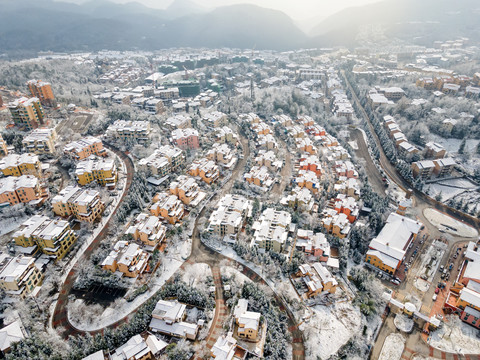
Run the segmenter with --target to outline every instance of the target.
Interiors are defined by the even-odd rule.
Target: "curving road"
[[[280,309],[286,313],[288,318],[288,327],[292,337],[293,360],[305,360],[305,352],[303,334],[298,328],[293,314],[282,297],[272,290],[266,281],[254,271],[248,267],[218,253],[204,245],[200,239],[199,221],[205,214],[207,206],[204,206],[197,217],[192,234],[192,250],[191,254],[184,264],[205,263],[211,267],[214,276],[216,291],[216,304],[214,320],[207,338],[207,350],[211,349],[217,338],[221,335],[223,322],[228,314],[223,298],[223,289],[218,266],[222,260],[226,260],[233,265],[241,266],[245,275],[254,282],[259,282],[267,286]],[[54,328],[61,329],[65,337],[72,335],[83,335],[87,333],[76,328],[68,321],[67,310],[68,297],[77,276],[77,266],[74,266],[61,289],[52,318],[52,324]],[[234,183],[243,173],[247,159],[251,155],[247,140],[242,136],[241,141],[244,152],[244,156],[237,164],[230,178],[220,190],[210,200],[210,204],[214,203],[224,194],[230,192]],[[110,149],[120,156],[127,166],[127,185],[126,190],[114,210],[114,214],[118,209],[131,184],[133,178],[134,168],[132,160],[117,149],[109,145]],[[86,260],[99,245],[107,233],[109,222],[107,222],[101,232],[93,241],[79,261]],[[122,319],[107,327],[115,328],[126,322],[136,309]],[[92,335],[100,333],[105,329],[88,332]],[[195,354],[194,358],[199,358],[200,354]]]

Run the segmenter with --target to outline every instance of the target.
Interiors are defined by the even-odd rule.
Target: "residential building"
[[[206,196],[206,193],[201,191],[198,185],[194,179],[190,177],[183,175],[179,175],[175,181],[171,182],[170,187],[170,193],[178,197],[184,204],[192,207],[196,207]]]
[[[38,249],[43,253],[57,260],[62,259],[76,242],[78,237],[71,228],[69,222],[61,219],[52,219],[46,216],[38,215],[34,215],[22,224],[13,235],[13,239],[16,245],[24,249],[26,253],[33,253]]]
[[[155,360],[165,350],[168,345],[167,343],[158,339],[154,334],[148,334],[145,339],[139,333],[131,338],[124,344],[110,353],[108,360]],[[103,357],[103,350],[101,355]],[[96,360],[95,358],[90,360]]]
[[[191,165],[188,171],[188,174],[195,177],[199,177],[206,183],[210,185],[216,181],[217,181],[220,175],[219,167],[212,161],[206,158],[202,158],[194,161]]]
[[[275,181],[273,177],[270,174],[266,166],[253,166],[248,173],[244,174],[244,178],[249,184],[253,184],[257,186],[262,187],[266,190],[271,189]]]
[[[25,153],[20,155],[16,154],[10,154],[1,159],[0,160],[0,170],[4,176],[14,176],[18,177],[22,175],[32,175],[40,179],[42,175],[42,164],[39,159],[37,155],[29,153]]]
[[[283,161],[278,160],[275,154],[272,150],[268,150],[263,149],[259,150],[258,155],[255,159],[255,163],[259,166],[264,166],[274,172],[279,171],[283,168]]]
[[[291,221],[291,217],[290,213],[283,211],[278,211],[271,208],[266,208],[259,219],[253,224],[252,229],[255,230],[254,236],[251,244],[267,251],[271,250],[279,253],[284,250],[290,229]]]
[[[393,275],[403,261],[409,244],[415,239],[422,225],[417,221],[405,217],[395,213],[391,213],[388,218],[385,225],[378,235],[370,243],[366,256],[366,262],[375,267],[389,274]]]
[[[272,134],[268,134],[266,135],[259,135],[257,138],[257,146],[264,149],[271,150],[278,148],[278,145],[276,141],[274,136]]]
[[[56,107],[56,103],[50,83],[39,80],[30,80],[26,83],[29,89],[32,96],[38,98],[43,106],[52,107]]]
[[[225,143],[236,144],[238,140],[238,136],[234,133],[232,129],[227,126],[222,126],[224,127],[216,128],[215,132],[216,138],[216,142],[223,143]]]
[[[224,126],[228,124],[228,119],[227,115],[221,112],[217,111],[215,111],[208,113],[204,114],[202,120],[205,124],[205,125],[216,128]]]
[[[106,132],[108,136],[114,137],[119,139],[128,140],[132,140],[137,141],[141,143],[148,141],[150,134],[151,129],[149,121],[139,121],[121,120],[117,120],[108,127]]]
[[[221,335],[217,340],[213,346],[210,351],[210,360],[244,360],[248,354],[247,350],[243,348],[237,344],[237,340],[233,338],[233,334],[234,333],[230,332],[225,335]]]
[[[350,223],[354,223],[359,215],[359,207],[355,199],[344,194],[339,194],[333,199],[334,207],[335,211],[340,214],[341,213],[346,215]]]
[[[456,165],[455,159],[451,158],[442,158],[433,161],[435,166],[433,173],[437,175],[438,177],[442,177],[447,176],[451,174]]]
[[[311,230],[298,229],[297,234],[297,238],[295,244],[295,248],[300,251],[304,253],[308,256],[312,256],[318,259],[318,261],[325,262],[330,258],[330,245],[327,240],[325,234],[321,233],[315,233]]]
[[[184,339],[195,340],[197,336],[200,324],[191,323],[185,321],[186,317],[186,305],[178,302],[177,300],[159,300],[156,305],[152,313],[152,319],[149,325],[150,330],[153,332]]]
[[[213,211],[209,219],[209,225],[208,230],[227,240],[230,238],[235,238],[241,229],[246,218],[251,215],[252,207],[252,202],[242,196],[228,194],[223,196],[217,205],[217,209]]]
[[[207,152],[206,157],[207,159],[212,160],[226,168],[229,169],[233,168],[237,161],[237,157],[235,157],[235,153],[231,149],[226,143],[219,144],[215,143],[209,151]]]
[[[21,203],[29,203],[35,205],[43,203],[48,196],[48,192],[46,188],[42,186],[38,179],[32,175],[22,175],[17,177],[9,177],[0,179],[0,206],[4,206],[8,204],[12,206]]]
[[[103,156],[107,156],[107,153],[103,146],[102,140],[92,136],[88,136],[79,140],[72,142],[68,144],[64,147],[64,153],[70,156],[76,160],[82,160],[87,158],[92,155]]]
[[[294,184],[301,188],[306,188],[315,194],[319,191],[320,187],[320,183],[318,178],[315,172],[308,170],[299,170],[297,175],[293,180]]]
[[[182,202],[175,195],[171,195],[166,193],[159,193],[154,196],[153,201],[152,199],[153,204],[150,208],[150,213],[155,216],[162,217],[160,218],[167,220],[171,224],[175,224],[179,222],[183,218],[184,214],[184,207]]]
[[[3,138],[1,134],[0,135],[0,158],[5,156],[8,155],[8,148],[7,144]]]
[[[343,213],[338,213],[336,210],[327,208],[323,211],[322,216],[321,222],[323,227],[330,233],[342,239],[347,236],[351,229],[351,224],[349,220],[347,215]]]
[[[290,194],[282,198],[280,201],[281,204],[286,205],[296,210],[310,212],[312,212],[314,205],[315,205],[313,196],[311,192],[305,187],[302,188],[298,186],[291,190]]]
[[[172,130],[177,129],[184,129],[191,128],[192,126],[191,117],[187,115],[183,114],[177,114],[172,117],[170,117],[166,120],[165,125]]]
[[[170,174],[171,170],[171,164],[168,158],[164,156],[157,149],[149,156],[140,160],[138,163],[138,166],[140,170],[149,172],[153,175],[158,175],[162,177]]]
[[[150,114],[163,114],[166,110],[163,101],[160,99],[148,99],[145,103],[145,111],[149,113]]]
[[[442,88],[442,92],[445,94],[456,95],[460,89],[460,85],[455,84],[451,83],[444,83]]]
[[[430,142],[426,144],[425,148],[425,152],[424,154],[426,158],[438,159],[443,158],[446,156],[446,149],[441,145],[437,143],[433,142]]]
[[[39,99],[35,97],[31,98],[21,97],[23,98],[18,99],[7,104],[13,120],[16,126],[24,129],[29,130],[35,129],[44,124],[44,115],[43,108],[41,104]]]
[[[435,164],[433,161],[429,160],[422,160],[424,161],[419,161],[411,163],[412,172],[414,177],[417,178],[419,177],[423,179],[429,179],[431,176],[435,168]]]
[[[38,154],[54,154],[55,150],[55,143],[57,136],[55,129],[51,128],[38,128],[29,133],[22,141],[23,146],[26,152]]]
[[[183,151],[179,148],[174,146],[168,145],[164,145],[157,149],[155,153],[159,154],[168,159],[172,171],[176,170],[185,163],[185,157]]]
[[[74,186],[68,186],[52,199],[52,205],[54,213],[60,216],[65,217],[74,216],[77,220],[92,223],[100,218],[105,208],[105,204],[101,201],[99,192],[94,190],[89,190]]]
[[[109,189],[114,189],[118,178],[117,166],[116,168],[115,160],[111,158],[105,159],[98,159],[93,156],[79,162],[76,167],[75,173],[78,183],[83,186],[95,181],[101,186],[105,186]]]
[[[260,322],[261,314],[257,312],[248,311],[248,300],[244,299],[239,299],[237,304],[234,309],[234,317],[236,325],[238,326],[237,331],[238,337],[254,341],[258,339],[260,328]]]
[[[25,337],[21,328],[20,322],[18,320],[0,329],[0,353],[4,355],[10,351],[12,345],[25,339]]]
[[[317,156],[309,155],[305,155],[307,156],[302,156],[299,161],[299,170],[311,171],[315,173],[318,178],[322,175],[322,167],[320,162]]]
[[[199,137],[198,131],[192,128],[187,128],[183,129],[177,129],[173,130],[171,134],[172,138],[172,142],[176,144],[179,148],[184,149],[197,149],[200,147],[199,140],[198,135]]]
[[[44,277],[42,269],[37,267],[35,263],[35,258],[21,255],[12,257],[0,252],[0,288],[4,290],[9,295],[18,296],[23,299],[38,285],[40,285]]]
[[[113,272],[113,273],[118,272],[127,277],[132,278],[136,278],[148,268],[148,261],[150,256],[147,252],[140,249],[139,245],[135,243],[130,243],[126,241],[118,241],[114,246],[113,250],[109,254],[103,261],[101,265],[103,269]]]
[[[304,284],[307,290],[301,296],[305,299],[313,298],[322,293],[327,292],[333,294],[335,293],[338,285],[338,282],[324,266],[318,262],[311,265],[307,264],[300,265],[297,273],[296,274],[297,277],[301,277]]]
[[[127,228],[126,234],[132,236],[134,240],[142,242],[143,244],[147,246],[147,250],[152,251],[156,248],[165,240],[166,234],[166,227],[162,223],[158,217],[149,215],[144,213],[140,213],[132,222],[128,229]]]

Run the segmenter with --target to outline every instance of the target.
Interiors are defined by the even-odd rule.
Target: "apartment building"
[[[184,129],[177,129],[173,130],[171,134],[172,142],[177,146],[182,149],[197,149],[200,147],[199,140],[199,136],[198,131],[192,128],[186,128]]]
[[[35,258],[21,255],[13,257],[0,252],[0,288],[5,290],[6,294],[20,297],[22,299],[32,292],[36,286],[40,285],[44,277],[43,269],[38,267],[35,263]]]
[[[408,246],[417,236],[422,224],[417,221],[407,218],[396,213],[391,213],[388,218],[385,225],[378,235],[370,242],[365,261],[369,264],[389,274],[393,275],[404,259]]]
[[[260,322],[261,314],[257,312],[248,311],[248,300],[244,299],[239,299],[237,304],[234,309],[233,313],[236,325],[238,326],[237,333],[239,337],[253,341],[257,340],[259,335],[260,327]]]
[[[259,167],[264,166],[274,172],[279,171],[283,168],[283,161],[278,160],[275,154],[272,150],[268,150],[263,149],[259,150],[258,155],[255,159],[255,164],[259,166]]]
[[[145,102],[144,107],[146,112],[153,115],[156,114],[163,114],[166,110],[166,109],[162,100],[160,99],[149,99]]]
[[[160,217],[166,220],[171,224],[175,224],[179,222],[183,217],[185,212],[183,203],[177,198],[177,196],[166,193],[157,193],[152,200],[153,204],[150,208],[150,213],[155,216]]]
[[[252,207],[252,201],[251,201],[243,197],[244,196],[227,194],[219,202],[216,210],[213,211],[209,219],[209,225],[208,230],[227,240],[229,239],[234,239],[241,229],[246,218],[251,215]]]
[[[43,203],[48,196],[48,192],[46,188],[42,186],[38,179],[32,175],[23,175],[16,177],[9,177],[0,179],[0,206],[13,205],[11,206],[21,203],[29,203],[35,205]]]
[[[140,213],[132,222],[128,228],[126,234],[131,236],[134,240],[142,242],[146,246],[148,251],[152,251],[156,248],[165,240],[166,234],[166,227],[162,223],[158,217],[149,215],[144,213]]]
[[[200,326],[203,322],[199,319],[199,323],[191,323],[186,321],[186,305],[178,302],[177,300],[159,300],[156,305],[152,313],[152,318],[148,328],[153,332],[184,339],[195,340],[197,336]]]
[[[140,160],[138,164],[139,169],[143,171],[149,172],[153,175],[157,175],[162,177],[167,175],[171,173],[171,164],[168,158],[164,156],[157,150],[149,156]]]
[[[177,129],[184,129],[191,128],[192,126],[191,117],[185,114],[177,114],[172,117],[169,117],[165,122],[165,124],[168,128],[172,130]]]
[[[435,168],[435,164],[433,161],[429,160],[425,160],[421,161],[413,162],[411,165],[412,172],[414,177],[417,178],[419,177],[423,179],[429,179],[431,176]]]
[[[309,155],[305,155],[307,156],[302,156],[299,161],[299,170],[311,171],[315,173],[318,178],[322,175],[322,166],[317,156]]]
[[[57,136],[55,129],[51,128],[38,128],[29,133],[22,141],[23,146],[26,152],[38,154],[55,154],[55,143]]]
[[[38,98],[43,106],[52,107],[56,107],[57,105],[50,83],[39,80],[27,80],[27,85],[32,96]]]
[[[228,124],[228,119],[227,115],[221,112],[217,111],[215,111],[208,113],[204,114],[202,120],[205,124],[206,125],[210,127],[217,128],[224,126]]]
[[[292,120],[288,115],[282,114],[274,117],[274,118],[281,126],[285,127],[289,127],[293,125],[293,121]]]
[[[119,272],[123,276],[131,278],[136,278],[148,268],[148,261],[150,256],[147,252],[140,249],[139,245],[135,243],[130,243],[126,241],[118,241],[114,246],[113,250],[109,254],[103,261],[101,265],[103,269],[110,271],[114,273]]]
[[[238,345],[236,340],[233,336],[233,332],[228,332],[227,335],[222,335],[218,338],[213,346],[210,351],[210,360],[245,360],[248,353],[247,350]]]
[[[222,126],[224,127],[216,128],[215,130],[216,142],[223,143],[225,143],[236,144],[238,140],[238,137],[236,133],[234,133],[232,129],[227,126]]]
[[[176,178],[176,180],[170,183],[170,193],[178,197],[184,204],[192,207],[196,207],[206,196],[206,193],[200,190],[199,186],[193,178],[185,176],[186,175],[181,175]]]
[[[44,111],[39,99],[35,97],[31,98],[21,97],[23,98],[18,99],[7,104],[7,106],[10,112],[15,125],[22,129],[29,130],[35,129],[44,124]]]
[[[291,190],[290,194],[282,198],[279,203],[301,211],[311,212],[315,204],[313,196],[311,192],[306,187],[302,188],[297,186]]]
[[[5,156],[8,155],[8,148],[7,144],[3,138],[1,134],[0,135],[0,158]]]
[[[38,178],[42,178],[42,164],[36,154],[25,153],[20,155],[18,154],[10,154],[1,159],[0,160],[0,170],[4,176],[13,176],[18,177],[22,175],[32,175]]]
[[[249,184],[253,184],[260,187],[264,188],[266,190],[270,189],[274,185],[275,179],[271,175],[267,167],[265,166],[253,166],[250,171],[244,174],[244,178]]]
[[[299,170],[297,175],[296,176],[293,180],[294,184],[301,188],[306,188],[312,192],[312,193],[317,194],[320,188],[320,183],[318,178],[315,172],[308,170]]]
[[[297,238],[295,244],[295,248],[299,251],[303,252],[307,256],[311,256],[316,258],[322,262],[327,262],[330,257],[330,245],[327,240],[325,234],[321,233],[315,233],[311,230],[298,229],[297,234]]]
[[[132,140],[137,141],[141,143],[148,141],[151,132],[150,123],[147,121],[139,121],[121,120],[117,120],[107,128],[106,135],[119,139],[128,140]]]
[[[84,160],[92,155],[101,156],[103,157],[108,155],[104,148],[101,140],[95,137],[91,136],[87,136],[79,140],[72,142],[68,144],[64,147],[64,153],[70,156],[76,160]]]
[[[297,151],[301,153],[307,153],[311,155],[315,155],[317,153],[317,149],[310,138],[307,137],[305,138],[296,139],[296,143]]]
[[[433,173],[437,175],[437,177],[442,177],[447,176],[451,174],[456,165],[455,159],[451,158],[442,158],[440,159],[433,160],[435,166],[433,170]]]
[[[52,204],[53,210],[55,214],[64,217],[69,217],[73,215],[77,220],[92,223],[100,218],[105,208],[105,204],[101,200],[99,192],[94,190],[89,190],[74,186],[68,186],[52,199]]]
[[[185,161],[185,157],[183,152],[180,148],[173,146],[169,145],[165,145],[160,147],[160,148],[156,150],[157,154],[159,154],[168,159],[170,166],[172,170],[173,171],[177,170],[179,167],[184,165]]]
[[[267,251],[271,250],[279,253],[283,251],[289,234],[291,222],[291,217],[290,213],[283,211],[278,211],[271,208],[266,208],[259,219],[253,224],[252,229],[255,230],[254,236],[251,244]]]
[[[231,148],[225,143],[219,144],[215,143],[209,151],[207,152],[206,157],[209,160],[215,161],[217,163],[228,169],[232,168],[237,162],[237,158]]]
[[[108,360],[153,360],[158,358],[168,345],[167,343],[158,339],[155,335],[149,334],[144,339],[140,333],[131,338],[124,344],[108,354]],[[98,352],[93,354],[98,354],[98,357],[92,358],[85,358],[81,360],[105,360],[105,356],[102,349]]]
[[[272,134],[269,134],[265,135],[259,135],[257,138],[257,146],[263,149],[272,150],[277,149],[278,147],[277,141],[276,141],[274,136]]]
[[[58,260],[62,259],[76,242],[78,237],[71,228],[69,222],[61,219],[50,219],[49,217],[40,215],[34,215],[22,224],[13,235],[14,240],[16,245],[24,248],[26,253],[33,253],[38,250],[47,255]]]
[[[206,183],[210,185],[219,179],[220,174],[219,167],[212,161],[206,158],[202,158],[194,161],[191,165],[188,171],[188,174],[195,177],[199,177]]]
[[[347,215],[343,213],[338,213],[335,209],[326,208],[322,213],[321,218],[322,216],[321,222],[323,227],[331,234],[336,236],[341,239],[345,238],[349,233],[351,229],[351,224],[349,220]]]
[[[425,147],[424,154],[426,158],[438,159],[443,158],[446,156],[446,149],[441,145],[437,143],[433,142],[428,142]]]
[[[107,187],[109,189],[114,189],[118,178],[118,174],[115,160],[110,158],[106,159],[98,159],[93,156],[79,162],[76,167],[75,174],[77,181],[80,185],[84,186],[94,181],[96,181],[99,185]]]
[[[345,214],[347,217],[350,223],[355,222],[359,215],[359,207],[355,199],[344,194],[338,194],[333,200],[333,206],[336,212],[340,214]]]
[[[331,294],[335,293],[338,285],[337,281],[327,269],[320,263],[316,262],[311,265],[309,264],[304,264],[299,266],[299,270],[297,271],[296,276],[301,278],[306,290],[302,295],[301,293],[302,298],[307,299],[313,298],[322,293],[327,292]]]

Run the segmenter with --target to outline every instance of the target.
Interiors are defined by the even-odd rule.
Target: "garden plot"
[[[410,318],[403,314],[397,314],[394,319],[394,323],[397,329],[401,331],[406,333],[410,333],[412,330],[414,325],[414,321]]]
[[[443,351],[464,354],[480,354],[480,339],[476,335],[479,331],[472,326],[471,326],[463,322],[455,315],[449,315],[444,323],[444,326],[437,330],[431,333],[428,342],[431,346]]]
[[[337,303],[331,306],[316,306],[311,308],[312,316],[304,323],[299,327],[304,333],[307,360],[316,356],[323,360],[327,359],[338,351],[352,336],[361,331],[362,319],[358,310],[354,308],[349,301],[344,303]]]
[[[382,350],[379,357],[379,360],[400,360],[405,346],[405,338],[401,335],[397,333],[392,333],[386,337]]]
[[[422,262],[416,274],[416,278],[414,282],[414,286],[421,291],[425,292],[428,290],[443,256],[447,248],[447,245],[441,241],[435,240],[432,244],[428,249],[426,253],[423,257]]]
[[[473,238],[478,236],[478,232],[473,228],[461,222],[456,220],[451,217],[431,208],[423,210],[424,215],[430,223],[436,226],[440,229],[443,229],[450,234],[462,237],[469,237]]]

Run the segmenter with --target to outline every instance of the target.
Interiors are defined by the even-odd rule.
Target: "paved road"
[[[293,360],[305,360],[305,352],[303,334],[297,327],[294,316],[281,296],[275,293],[263,279],[251,269],[208,248],[200,241],[199,221],[205,214],[207,207],[206,205],[197,217],[192,235],[192,251],[185,263],[206,263],[211,267],[214,277],[219,275],[218,270],[218,264],[225,259],[235,266],[242,266],[244,274],[256,283],[261,283],[267,286],[281,310],[286,312],[288,319],[288,326],[292,336]],[[68,321],[67,310],[68,295],[76,278],[76,267],[74,267],[62,287],[53,316],[52,322],[54,328],[62,328],[64,337],[72,335],[83,335],[86,333],[77,329]],[[221,333],[223,321],[228,314],[223,299],[223,289],[221,281],[218,277],[215,281],[216,293],[216,304],[214,320],[207,338],[207,349],[211,348]],[[247,159],[251,155],[247,140],[243,136],[241,141],[244,151],[244,156],[237,164],[230,178],[224,186],[221,191],[216,192],[209,202],[213,205],[224,194],[230,192],[234,183],[243,173]],[[87,259],[104,238],[107,232],[108,222],[102,231],[79,261]],[[127,194],[133,177],[134,168],[130,158],[117,150],[117,154],[124,159],[127,164]],[[128,321],[129,316],[136,311],[136,309],[122,319],[109,326],[109,328],[115,328]],[[89,333],[92,335],[100,333],[104,330],[100,329]],[[120,200],[114,211],[115,213],[121,203]],[[200,356],[196,353],[195,357]]]
[[[121,198],[118,202],[109,221],[105,223],[103,228],[74,266],[68,275],[60,290],[59,296],[52,317],[52,324],[54,328],[62,328],[63,335],[66,337],[73,335],[83,334],[83,332],[78,330],[69,323],[67,315],[67,310],[68,296],[78,275],[78,264],[85,262],[100,244],[108,232],[108,228],[113,220],[115,214],[119,208],[131,185],[134,173],[134,166],[132,160],[122,152],[106,143],[103,145],[112,151],[121,158],[126,166],[126,188]]]

